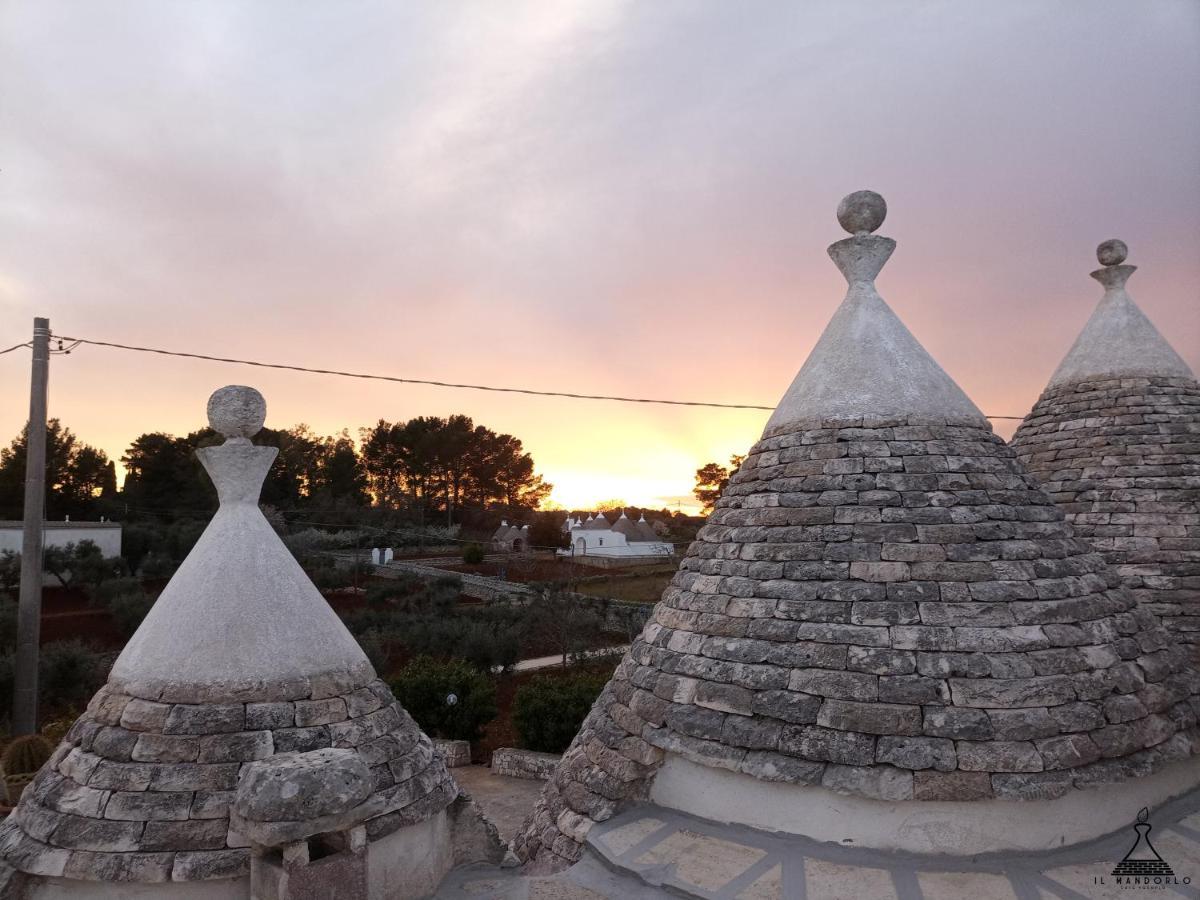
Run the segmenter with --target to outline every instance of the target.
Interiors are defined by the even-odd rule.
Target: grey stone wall
[[[442,756],[448,768],[467,766],[471,765],[471,747],[469,741],[461,740],[435,739],[433,742],[436,752]]]
[[[1195,751],[1198,678],[1151,610],[1139,606],[1098,554],[1073,536],[1060,511],[999,438],[979,426],[908,420],[809,423],[759,441],[731,482],[645,627],[590,713],[514,847],[520,855],[572,862],[589,827],[644,793],[664,752],[771,781],[817,784],[831,790],[884,799],[946,800],[1046,798],[1143,773]]]
[[[516,748],[499,748],[493,752],[491,767],[493,774],[535,780],[547,780],[561,760],[561,756],[557,755]]]
[[[532,589],[526,585],[504,581],[497,578],[450,571],[433,566],[398,560],[394,560],[386,566],[376,567],[375,574],[381,577],[398,577],[393,573],[400,571],[431,579],[442,578],[449,576],[459,579],[462,585],[461,589],[464,596],[487,601],[526,596],[533,593]]]
[[[1019,459],[1041,482],[1081,538],[1103,555],[1141,604],[1161,617],[1164,625],[1200,659],[1200,384],[1188,378],[1140,377],[1075,383],[1045,391],[1016,433],[1011,444]]]
[[[430,741],[396,701],[383,681],[376,679],[354,689],[267,702],[186,704],[134,697],[109,686],[100,690],[23,795],[17,810],[0,825],[0,855],[19,870],[30,874],[105,881],[186,881],[232,877],[249,873],[249,842],[229,828],[229,811],[241,772],[247,764],[280,753],[333,747],[354,749],[369,768],[380,813],[366,822],[368,837],[373,840],[433,815],[453,802],[460,792]]]

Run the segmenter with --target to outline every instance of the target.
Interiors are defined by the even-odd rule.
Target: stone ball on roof
[[[837,210],[837,218],[842,227],[853,236],[874,232],[882,225],[887,213],[886,201],[880,194],[869,190],[862,190],[851,193],[842,199]]]
[[[1110,239],[1100,243],[1096,251],[1098,261],[1105,266],[1111,266],[1118,265],[1124,262],[1128,254],[1128,247],[1124,242],[1118,239]]]
[[[241,385],[228,385],[213,392],[207,403],[207,415],[210,427],[227,438],[238,439],[249,439],[261,430],[265,421],[266,405],[263,395],[252,387]]]

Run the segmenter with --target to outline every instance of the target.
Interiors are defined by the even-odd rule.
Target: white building
[[[636,522],[629,519],[623,511],[615,523],[610,523],[603,514],[591,515],[585,520],[567,518],[562,530],[570,534],[570,549],[559,549],[558,555],[578,558],[583,556],[628,560],[669,557],[674,553],[672,544],[661,540],[643,516]]]
[[[97,545],[105,557],[121,556],[122,526],[118,522],[73,522],[67,521],[45,522],[43,526],[44,547],[64,547],[68,544],[89,540]],[[0,552],[7,550],[17,553],[22,552],[23,534],[23,522],[14,520],[0,520]]]

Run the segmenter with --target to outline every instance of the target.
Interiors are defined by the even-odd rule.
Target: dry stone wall
[[[492,773],[496,775],[544,781],[550,778],[561,759],[560,755],[517,748],[499,748],[493,752],[491,763]]]
[[[1079,382],[1046,390],[1013,437],[1012,447],[1021,461],[1040,481],[1080,537],[1103,555],[1143,606],[1159,615],[1168,629],[1200,656],[1200,384],[1191,378],[1141,377]]]
[[[589,827],[644,794],[665,752],[754,777],[891,800],[1041,799],[1145,773],[1196,750],[1197,676],[1151,611],[1139,605],[1097,554],[1074,536],[1059,510],[998,437],[974,423],[885,419],[801,424],[760,440],[732,480],[646,626],[595,705],[514,847],[523,858],[574,861]]]

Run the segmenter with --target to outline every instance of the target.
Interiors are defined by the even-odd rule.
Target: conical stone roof
[[[592,824],[649,795],[695,801],[726,784],[728,806],[707,814],[715,818],[797,788],[789,814],[804,821],[806,802],[826,816],[853,805],[812,800],[836,793],[898,802],[1047,799],[1143,773],[1193,752],[1195,678],[1151,611],[1139,607],[1099,556],[1074,537],[1059,511],[974,407],[877,295],[873,282],[895,243],[869,234],[884,220],[883,199],[870,193],[848,196],[838,217],[853,236],[828,251],[851,285],[840,309],[690,548],[645,628],[614,672],[513,847],[523,857],[551,865],[574,861]],[[994,804],[968,828],[946,832],[986,833]],[[655,781],[670,768],[674,788]],[[910,391],[893,376],[907,372]]]
[[[637,525],[632,519],[631,521],[623,512],[612,526],[612,530],[625,536],[628,542],[635,542],[642,539]]]
[[[1013,439],[1013,450],[1065,513],[1076,533],[1104,556],[1143,605],[1162,617],[1165,625],[1200,657],[1200,386],[1192,372],[1127,293],[1124,285],[1137,267],[1123,264],[1127,250],[1120,240],[1102,243],[1097,253],[1104,267],[1091,274],[1106,289],[1095,311]]]
[[[197,451],[219,494],[219,511],[115,663],[109,679],[26,790],[16,811],[0,827],[0,857],[22,873],[95,881],[163,882],[231,878],[249,873],[249,843],[230,829],[230,805],[244,765],[279,754],[333,747],[355,750],[375,778],[366,833],[371,841],[435,815],[458,797],[458,789],[431,743],[375,673],[359,647],[278,538],[257,507],[259,488],[278,451],[248,441],[264,423],[265,403],[252,388],[228,387],[215,393],[209,403],[209,423],[228,438],[224,444]]]
[[[655,531],[652,525],[642,516],[637,523],[638,537],[633,540],[640,542],[659,542],[663,540]]]

